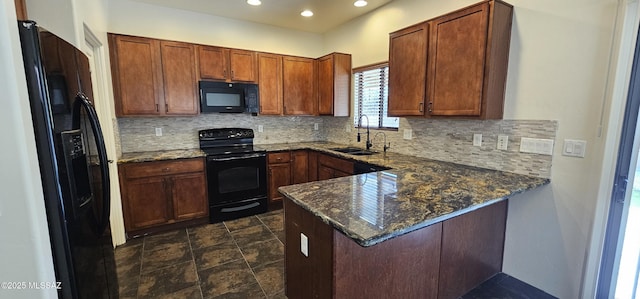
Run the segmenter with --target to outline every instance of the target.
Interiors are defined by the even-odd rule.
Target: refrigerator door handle
[[[89,120],[97,149],[102,185],[102,200],[101,215],[91,214],[99,218],[95,219],[94,232],[98,235],[102,235],[106,229],[109,223],[110,207],[110,180],[108,167],[109,161],[107,157],[106,149],[101,127],[95,109],[84,93],[78,93],[75,99],[72,120],[72,125],[74,129],[80,129],[80,123],[81,117],[80,110],[81,106],[86,111],[88,119]]]

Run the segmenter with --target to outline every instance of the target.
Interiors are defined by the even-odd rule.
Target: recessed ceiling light
[[[363,0],[358,0],[354,2],[354,6],[359,7],[363,7],[367,5],[368,4],[367,1]]]
[[[261,5],[261,1],[259,0],[247,0],[247,3],[250,5],[256,6]]]
[[[301,15],[305,17],[309,17],[313,16],[313,12],[310,10],[305,10],[301,12]]]

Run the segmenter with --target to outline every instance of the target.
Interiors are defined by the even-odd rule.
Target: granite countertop
[[[205,157],[205,153],[199,149],[182,149],[178,150],[156,151],[123,153],[121,157],[118,160],[118,164],[128,163],[170,160],[190,158]]]
[[[389,152],[366,156],[356,156],[333,151],[332,148],[345,147],[347,145],[325,142],[294,143],[254,145],[254,149],[270,152],[308,149],[331,154],[342,158],[369,163],[390,168],[384,171],[281,187],[278,190],[294,202],[314,214],[364,247],[371,246],[392,238],[506,199],[512,196],[550,183],[549,179],[528,176],[439,161]],[[117,163],[139,162],[201,157],[206,156],[200,149],[177,150],[131,153],[124,153]]]
[[[371,246],[392,238],[506,199],[512,196],[550,183],[549,179],[528,176],[392,153],[381,153],[369,156],[353,156],[332,151],[329,149],[345,145],[326,143],[303,144],[281,145],[271,145],[270,150],[301,149],[311,149],[391,168],[390,170],[282,187],[277,189],[294,202],[314,214],[364,247]]]

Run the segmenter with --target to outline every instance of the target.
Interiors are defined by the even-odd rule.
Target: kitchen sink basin
[[[344,147],[342,148],[332,148],[331,150],[335,151],[352,155],[359,155],[357,156],[368,155],[377,154],[377,152],[374,152],[369,150],[365,150],[361,148],[351,147]]]

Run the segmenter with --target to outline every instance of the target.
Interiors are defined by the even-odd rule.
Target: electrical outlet
[[[507,150],[508,146],[508,135],[498,135],[497,145],[497,149],[502,150]]]
[[[480,147],[482,144],[482,134],[473,134],[473,146],[475,146]]]
[[[258,132],[264,132],[264,126],[262,125],[258,125]]]
[[[300,233],[300,247],[301,253],[307,257],[308,257],[308,239],[306,235],[302,233]]]
[[[403,139],[407,139],[408,140],[412,139],[412,129],[404,129],[403,138]]]
[[[319,130],[319,124],[318,123],[314,123],[314,130],[317,130],[315,131]]]
[[[156,129],[155,127],[155,135],[159,137],[163,135],[163,131],[161,127],[157,127]]]
[[[520,152],[541,154],[544,155],[552,155],[553,151],[554,140],[550,139],[546,139],[530,138],[522,137],[520,144]]]

